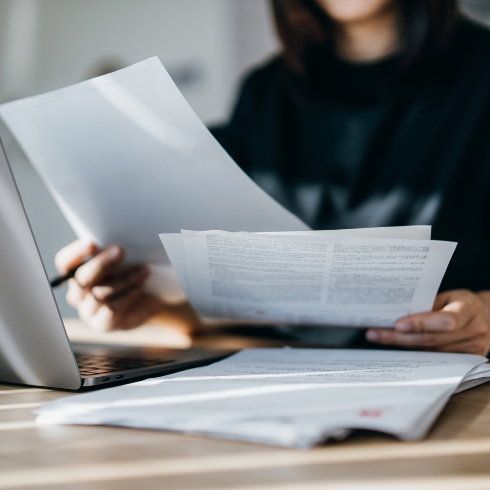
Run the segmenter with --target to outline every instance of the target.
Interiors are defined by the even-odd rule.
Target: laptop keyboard
[[[100,355],[75,354],[76,361],[78,365],[81,376],[97,376],[118,371],[155,366],[170,363],[176,361],[173,359],[155,359],[139,357],[120,357]]]

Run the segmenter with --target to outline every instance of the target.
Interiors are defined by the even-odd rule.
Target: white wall
[[[0,0],[0,102],[45,92],[78,82],[95,75],[102,65],[125,66],[156,55],[160,58],[192,107],[206,124],[225,121],[235,98],[236,86],[243,72],[251,65],[270,55],[276,46],[269,20],[266,0]],[[9,136],[5,128],[0,125],[0,134],[5,143],[48,273],[55,275],[53,259],[57,250],[76,238],[48,193],[14,141]],[[63,315],[75,314],[64,301],[64,289],[56,293]]]
[[[230,2],[222,0],[4,0],[0,4],[0,17],[10,22],[3,36],[3,68],[0,72],[0,98],[4,100],[51,90],[75,83],[92,76],[98,65],[105,60],[126,66],[156,55],[171,72],[189,71],[195,74],[195,83],[183,84],[188,98],[203,119],[212,120],[222,116],[225,105],[220,94],[231,90],[228,72],[233,62],[233,54],[230,39]]]

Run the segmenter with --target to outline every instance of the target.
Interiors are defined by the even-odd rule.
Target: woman
[[[277,28],[283,47],[282,55],[248,76],[229,126],[216,129],[214,135],[242,168],[269,193],[313,227],[320,229],[433,224],[433,238],[460,242],[447,273],[432,312],[399,319],[394,330],[370,329],[365,335],[369,341],[394,346],[452,352],[487,354],[490,348],[490,262],[488,229],[490,152],[490,33],[458,16],[456,0],[272,0]],[[189,307],[170,308],[142,291],[148,273],[145,267],[120,267],[124,252],[117,246],[101,251],[76,241],[57,255],[57,266],[63,273],[94,254],[94,258],[80,268],[69,286],[68,299],[86,322],[102,329],[135,327],[152,317],[198,322]]]

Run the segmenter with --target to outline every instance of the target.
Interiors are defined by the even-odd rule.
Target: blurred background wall
[[[273,29],[267,0],[0,0],[0,103],[52,90],[121,68],[153,56],[158,56],[190,104],[203,121],[210,125],[225,121],[230,113],[241,77],[254,65],[273,55],[278,48]],[[49,275],[55,275],[53,261],[56,251],[73,240],[75,236],[39,179],[4,127],[0,124],[0,133],[15,174]],[[490,0],[464,0],[462,6],[471,17],[483,23],[490,23]],[[64,288],[55,293],[63,316],[74,316],[75,312],[64,302]]]

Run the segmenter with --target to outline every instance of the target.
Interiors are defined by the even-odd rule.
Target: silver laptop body
[[[18,190],[1,141],[0,142],[0,382],[4,382],[74,390],[87,386],[101,385],[160,374],[164,374],[202,365],[221,359],[228,353],[198,349],[185,349],[134,348],[119,346],[106,346],[86,344],[70,344]]]

